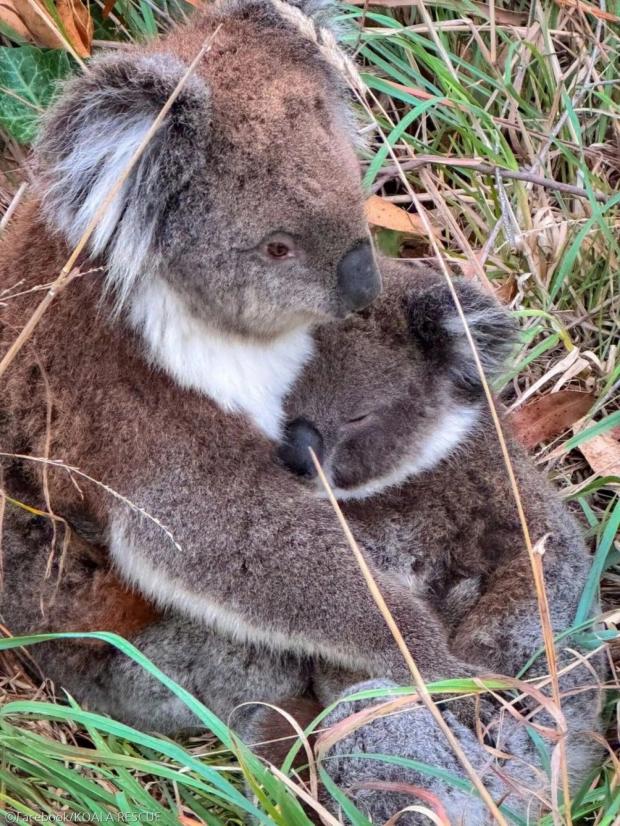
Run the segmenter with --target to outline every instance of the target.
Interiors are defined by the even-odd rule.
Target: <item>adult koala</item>
[[[215,34],[211,49],[184,86],[167,117],[92,236],[90,255],[103,270],[77,278],[44,316],[6,375],[1,402],[1,436],[6,492],[52,511],[107,547],[122,578],[158,604],[199,621],[231,640],[231,657],[245,656],[244,643],[260,646],[274,658],[320,656],[335,665],[404,682],[408,676],[402,658],[372,600],[331,511],[273,461],[273,442],[281,433],[282,399],[312,353],[311,326],[363,308],[379,293],[380,278],[368,238],[352,126],[342,83],[319,46],[267,0],[249,0],[212,6],[162,41],[91,62],[88,73],[70,83],[46,121],[37,150],[43,184],[17,217],[1,248],[0,279],[5,296],[1,319],[3,349],[7,348],[39,302],[36,286],[53,279],[207,36]],[[80,685],[126,719],[171,730],[187,725],[187,711],[159,696],[145,706],[146,690],[120,697],[110,656],[90,681],[87,662],[76,671],[58,656],[49,666],[71,690]],[[427,679],[464,674],[422,601],[414,598],[406,586],[376,574]],[[33,582],[39,551],[20,542],[8,548],[2,614],[14,633],[30,618],[18,583]],[[153,636],[162,664],[177,656],[180,636],[171,632]],[[275,686],[283,668],[264,654],[264,684]],[[202,673],[201,696],[210,703],[210,679],[222,679],[220,674]],[[62,465],[32,460],[48,456],[62,460]]]

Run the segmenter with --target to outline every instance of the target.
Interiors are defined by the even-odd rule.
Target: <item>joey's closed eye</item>
[[[368,412],[366,413],[361,413],[357,415],[353,416],[347,420],[346,424],[360,424],[370,419],[373,413]]]
[[[342,438],[362,430],[370,424],[371,424],[374,418],[374,415],[372,411],[361,411],[357,414],[353,415],[342,423],[339,428],[340,433]]]

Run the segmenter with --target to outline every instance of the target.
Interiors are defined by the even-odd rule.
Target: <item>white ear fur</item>
[[[76,244],[108,194],[125,170],[155,118],[146,114],[111,119],[102,130],[102,123],[97,120],[83,125],[79,138],[65,157],[58,162],[54,170],[54,181],[46,191],[52,201],[57,201],[57,194],[63,196],[56,217],[57,224],[72,244]],[[109,241],[119,220],[127,184],[126,182],[100,219],[91,239],[90,246],[94,254],[101,253]],[[85,199],[80,201],[80,189],[84,180],[92,181]]]
[[[166,100],[186,70],[185,64],[170,54],[157,54],[149,56],[115,56],[93,61],[89,74],[71,81],[45,120],[36,150],[43,169],[43,207],[48,223],[73,245],[77,243],[129,163]],[[118,307],[122,305],[142,272],[152,244],[155,225],[172,187],[178,187],[193,170],[185,169],[183,175],[160,175],[159,170],[171,148],[169,142],[191,142],[195,128],[200,121],[202,134],[207,133],[209,93],[205,85],[194,76],[186,84],[167,119],[153,138],[116,196],[101,216],[88,244],[91,254],[106,256],[108,286],[115,289]],[[174,116],[182,120],[182,127],[174,130],[167,129]],[[194,147],[194,154],[200,154],[200,147]]]
[[[505,362],[513,347],[516,336],[516,326],[508,311],[495,302],[480,293],[480,300],[476,303],[476,296],[473,292],[474,300],[469,294],[467,305],[464,309],[465,319],[476,346],[480,360],[487,378],[493,379],[500,374]],[[461,317],[454,307],[453,314],[448,314],[442,319],[441,324],[451,338],[454,356],[454,362],[450,368],[453,375],[469,386],[478,385],[480,380],[478,371]]]

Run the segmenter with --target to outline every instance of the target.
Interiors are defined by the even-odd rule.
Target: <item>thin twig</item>
[[[166,535],[180,553],[184,555],[184,549],[176,540],[171,530],[164,525],[160,520],[144,508],[110,486],[74,466],[68,465],[60,460],[48,459],[44,457],[38,457],[27,454],[0,452],[0,458],[16,459],[41,464],[46,464],[53,468],[61,469],[67,472],[71,480],[75,482],[72,477],[75,475],[97,486],[135,513],[151,522]],[[52,513],[37,512],[52,519],[61,519]]]
[[[509,170],[493,165],[466,158],[449,158],[432,155],[422,155],[413,159],[400,162],[396,165],[388,165],[383,168],[381,178],[376,181],[372,191],[377,190],[393,177],[399,174],[399,168],[408,171],[428,165],[437,165],[466,168],[485,175],[494,176],[499,174],[501,178],[519,180],[579,197],[590,199],[590,194],[584,188],[547,178],[525,170]],[[602,193],[595,192],[594,197],[598,202],[607,203],[608,197]]]
[[[4,231],[8,225],[28,186],[27,182],[24,181],[20,184],[11,201],[0,222],[0,234]]]

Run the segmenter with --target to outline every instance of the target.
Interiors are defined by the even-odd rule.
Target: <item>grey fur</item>
[[[127,162],[209,32],[222,25],[209,54],[184,86],[171,111],[92,237],[90,251],[106,256],[106,278],[122,307],[144,279],[161,278],[183,297],[194,315],[221,330],[269,339],[301,324],[344,314],[333,273],[342,253],[369,234],[362,209],[346,210],[346,205],[361,204],[360,182],[344,84],[315,45],[283,18],[269,1],[222,3],[163,41],[126,53],[98,58],[89,65],[89,73],[70,82],[46,118],[36,152],[43,175],[44,211],[51,228],[76,244],[103,197]],[[260,247],[274,232],[284,229],[295,238],[304,255],[276,267],[261,256]],[[226,57],[243,49],[242,76],[252,78],[252,95],[240,81],[239,62]],[[310,2],[308,11],[327,15],[327,4]],[[248,207],[239,211],[240,197]]]
[[[264,647],[241,644],[181,615],[169,612],[133,635],[130,641],[169,676],[209,706],[212,711],[243,733],[253,708],[234,710],[242,703],[259,701],[276,703],[288,696],[302,695],[308,691],[311,664],[293,653],[274,652]],[[73,533],[61,570],[59,554],[55,557],[50,576],[46,576],[51,537],[50,522],[7,504],[3,546],[5,573],[3,593],[11,598],[2,600],[3,616],[14,634],[63,630],[73,614],[73,630],[81,629],[79,613],[88,615],[87,601],[103,601],[106,597],[96,585],[96,577],[110,566],[105,553]],[[145,730],[174,734],[196,730],[199,722],[190,710],[138,664],[110,645],[96,642],[60,641],[40,644],[30,650],[41,671],[87,706]],[[30,587],[24,587],[24,574],[29,578]],[[103,579],[101,587],[110,586],[109,580]]]
[[[429,711],[420,705],[411,709],[374,720],[338,742],[324,762],[325,767],[333,779],[343,791],[349,790],[357,806],[375,823],[383,823],[398,811],[414,804],[431,807],[424,798],[418,798],[414,791],[377,791],[363,786],[376,781],[413,786],[429,792],[440,800],[452,826],[488,826],[495,822],[471,785],[464,790],[419,769],[379,761],[362,755],[384,754],[420,762],[434,768],[440,768],[463,780],[463,771],[460,763]],[[544,773],[537,771],[535,750],[521,726],[510,719],[503,721],[501,734],[492,745],[509,756],[503,760],[496,758],[479,741],[477,735],[454,714],[448,705],[442,711],[442,715],[456,737],[467,757],[495,799],[523,815],[529,815],[528,824],[537,822],[541,808],[532,794],[524,812],[522,787],[527,784],[529,794],[535,791],[544,796],[546,791]],[[384,698],[374,700],[342,702],[326,720],[326,724],[334,724],[363,709],[389,699],[389,691]],[[397,821],[405,826],[427,826],[429,819],[421,813],[405,813]],[[355,692],[370,689],[389,688],[391,684],[376,679],[353,686],[343,695],[343,699]],[[526,760],[534,763],[534,767],[527,766]]]

